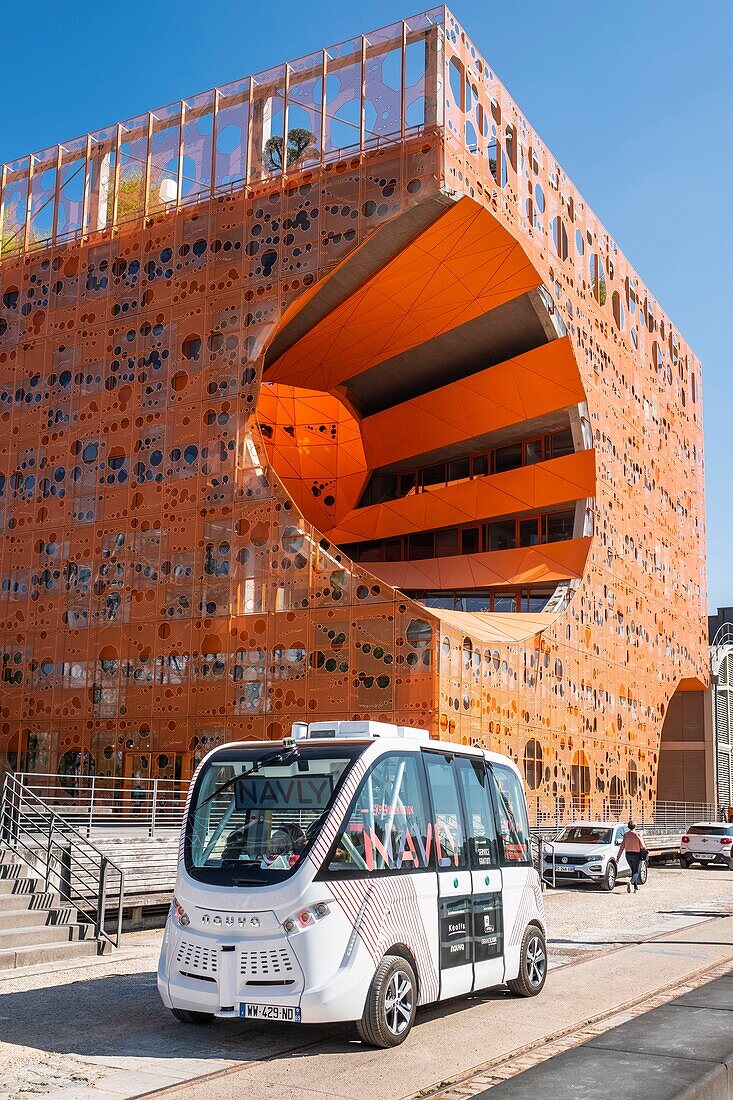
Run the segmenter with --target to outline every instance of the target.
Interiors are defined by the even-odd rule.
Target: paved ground
[[[42,967],[0,979],[0,1097],[21,1100],[34,1092],[50,1100],[121,1100],[170,1086],[172,1100],[201,1100],[216,1091],[218,1100],[246,1093],[249,1099],[334,1096],[386,1100],[421,1095],[468,1096],[550,1052],[553,1044],[572,1045],[617,1021],[619,1013],[635,1012],[702,979],[700,974],[721,973],[733,967],[733,874],[722,870],[683,870],[669,867],[653,871],[644,890],[630,897],[621,886],[610,896],[574,886],[546,894],[553,970],[546,990],[538,1000],[518,1001],[501,992],[464,1000],[421,1013],[413,1035],[397,1052],[377,1052],[362,1048],[349,1028],[277,1028],[226,1022],[204,1030],[181,1026],[161,1007],[154,984],[159,933],[132,933],[120,955],[67,967],[61,974]]]

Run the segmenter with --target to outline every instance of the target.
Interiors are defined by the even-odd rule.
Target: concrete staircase
[[[42,963],[57,962],[84,956],[96,955],[104,951],[104,945],[97,942],[89,922],[80,918],[80,913],[54,893],[45,891],[44,883],[25,862],[6,848],[0,846],[0,971]]]

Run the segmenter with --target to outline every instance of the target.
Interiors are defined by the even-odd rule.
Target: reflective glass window
[[[427,869],[430,863],[431,841],[431,828],[422,775],[422,761],[419,753],[389,753],[374,764],[363,781],[341,832],[327,861],[328,874],[333,876],[351,873],[362,875],[383,872],[407,872]]]
[[[520,781],[514,770],[502,764],[493,763],[490,768],[493,777],[495,801],[497,809],[501,858],[504,865],[528,864],[530,860],[530,838],[524,794]]]

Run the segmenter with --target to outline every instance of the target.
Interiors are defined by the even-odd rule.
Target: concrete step
[[[34,892],[0,893],[0,923],[4,912],[23,909],[28,910],[42,910],[60,906],[61,904],[59,896],[52,892],[47,892],[39,888]]]
[[[44,942],[34,945],[5,948],[0,948],[0,971],[45,963],[57,963],[85,956],[94,956],[99,953],[97,941],[92,938],[67,942]]]
[[[42,928],[46,926],[63,926],[79,922],[79,912],[77,908],[69,906],[65,907],[4,910],[0,911],[0,933],[14,929],[21,929]]]
[[[31,946],[40,943],[48,944],[69,942],[89,938],[93,939],[93,930],[89,925],[76,922],[67,924],[47,925],[40,927],[0,929],[0,950]]]
[[[0,896],[11,894],[32,894],[38,889],[43,889],[43,882],[38,878],[25,875],[11,878],[4,878],[0,877]]]

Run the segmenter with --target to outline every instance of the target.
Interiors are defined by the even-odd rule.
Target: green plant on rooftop
[[[283,138],[279,136],[269,138],[265,144],[264,151],[264,167],[270,171],[280,171],[294,166],[305,158],[306,154],[314,156],[316,152],[315,141],[315,135],[309,130],[302,128],[294,128],[288,131],[286,149],[283,149]]]

